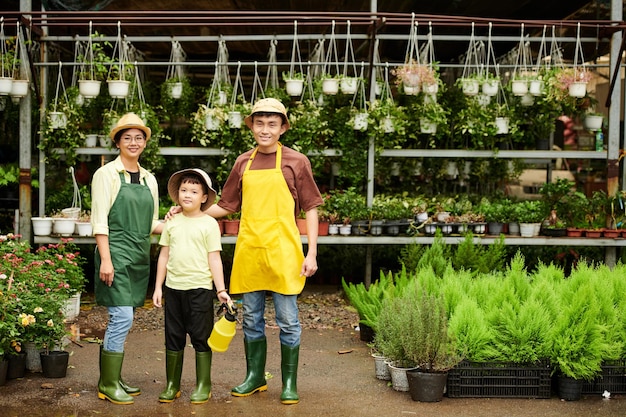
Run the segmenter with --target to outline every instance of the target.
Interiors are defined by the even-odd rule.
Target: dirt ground
[[[245,398],[235,398],[230,395],[230,389],[241,382],[245,374],[245,363],[242,334],[240,329],[227,352],[214,354],[212,370],[212,397],[207,404],[193,405],[188,401],[195,382],[194,352],[190,346],[186,348],[182,382],[182,397],[170,404],[160,404],[157,399],[165,384],[165,354],[162,329],[159,325],[161,312],[152,308],[139,309],[136,323],[128,339],[123,374],[127,381],[141,387],[143,391],[133,405],[115,405],[97,398],[96,387],[98,376],[98,345],[94,336],[106,322],[100,308],[91,308],[87,302],[76,323],[80,326],[81,340],[66,347],[72,353],[66,378],[54,379],[44,378],[41,374],[28,372],[24,379],[10,380],[0,388],[0,417],[63,417],[96,416],[100,417],[187,416],[204,417],[220,415],[225,416],[411,416],[434,415],[444,417],[474,417],[499,416],[516,417],[559,416],[583,417],[593,416],[614,417],[626,415],[626,397],[614,396],[607,400],[598,395],[574,402],[564,402],[554,396],[550,399],[454,399],[445,397],[441,403],[421,403],[412,401],[408,393],[395,391],[385,382],[375,378],[373,360],[366,344],[360,340],[358,331],[352,329],[356,316],[338,293],[312,293],[308,291],[301,296],[300,301],[303,330],[298,384],[301,401],[298,405],[284,406],[279,399],[281,388],[278,330],[268,319],[268,391]],[[266,316],[270,319],[273,311],[269,308]]]

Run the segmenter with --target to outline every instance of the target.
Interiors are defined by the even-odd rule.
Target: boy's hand
[[[161,308],[162,306],[162,289],[160,288],[155,288],[152,298],[153,304],[156,307]]]

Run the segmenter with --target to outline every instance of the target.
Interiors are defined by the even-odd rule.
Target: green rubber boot
[[[291,347],[281,344],[281,364],[282,384],[281,403],[286,404],[297,404],[299,401],[299,397],[297,393],[297,375],[299,356],[299,346]]]
[[[124,356],[124,352],[110,352],[102,349],[100,359],[100,378],[98,384],[98,399],[106,399],[115,404],[133,404],[134,400],[122,387],[119,382],[122,365]]]
[[[159,396],[159,402],[164,403],[168,403],[172,402],[181,395],[180,386],[184,355],[184,351],[174,351],[166,350],[166,372],[167,384],[165,389]]]
[[[206,352],[196,352],[196,387],[190,396],[191,404],[199,404],[206,403],[211,396],[211,373],[212,351],[208,351]]]
[[[264,337],[254,341],[244,341],[246,359],[247,371],[246,377],[243,383],[235,387],[231,391],[231,395],[238,397],[242,397],[251,395],[257,392],[267,391],[267,383],[265,377],[265,368],[267,352],[267,339]]]
[[[137,396],[141,394],[141,389],[137,387],[133,387],[127,384],[120,376],[119,384],[125,392],[132,396]],[[103,346],[104,345],[100,344],[100,357],[101,357]],[[100,359],[98,363],[101,363]]]

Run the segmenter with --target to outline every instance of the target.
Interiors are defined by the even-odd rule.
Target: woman
[[[120,152],[119,157],[96,170],[92,182],[92,212],[91,219],[96,240],[95,269],[96,273],[95,286],[96,303],[107,306],[109,317],[100,356],[100,377],[98,385],[98,397],[116,404],[133,404],[133,395],[140,395],[140,389],[129,386],[120,378],[124,354],[124,343],[133,322],[134,309],[144,305],[150,273],[150,233],[160,233],[163,226],[158,219],[158,188],[156,178],[139,164],[139,159],[152,132],[136,114],[129,113],[121,117],[109,135]]]

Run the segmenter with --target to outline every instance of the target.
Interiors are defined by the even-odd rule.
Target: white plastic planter
[[[31,219],[33,227],[33,231],[34,235],[39,236],[49,236],[52,231],[52,217],[32,217]]]
[[[122,80],[107,80],[109,95],[113,98],[124,98],[128,96],[129,92],[130,82]]]
[[[395,129],[393,122],[393,118],[391,116],[387,116],[381,120],[381,128],[384,133],[392,133],[396,130]]]
[[[599,130],[602,128],[603,120],[603,116],[597,115],[587,115],[583,120],[583,126],[588,130]]]
[[[75,227],[76,225],[76,231],[79,236],[91,236],[93,231],[92,224],[89,222],[76,222]]]
[[[100,92],[101,81],[95,80],[79,80],[79,91],[80,95],[84,98],[94,98],[98,96]]]
[[[521,96],[521,102],[520,102],[522,106],[530,106],[534,104],[534,96],[530,94],[526,94],[526,95]]]
[[[50,125],[52,129],[62,129],[66,127],[67,123],[67,116],[62,112],[51,112],[49,113],[50,121]]]
[[[182,95],[183,87],[183,83],[181,82],[175,82],[170,84],[169,91],[170,97],[174,99],[179,99]]]
[[[413,86],[403,85],[403,91],[405,95],[416,95],[420,92],[420,88],[418,84],[418,86]]]
[[[486,95],[482,94],[478,94],[476,97],[476,99],[479,105],[483,107],[484,107],[490,104],[491,100],[491,96]]]
[[[207,114],[205,117],[205,128],[210,131],[220,130],[219,129],[221,125],[221,122],[217,116],[211,114]]]
[[[572,82],[568,87],[568,92],[571,97],[575,97],[577,98],[584,97],[586,94],[586,89],[587,83],[585,82]]]
[[[237,111],[232,111],[228,113],[228,118],[227,116],[229,127],[232,128],[236,129],[241,128],[242,124],[242,117],[241,112]]]
[[[499,86],[499,80],[489,80],[482,83],[482,92],[484,95],[492,97],[497,95]]]
[[[18,98],[22,98],[26,96],[28,94],[29,82],[28,80],[13,80],[10,95],[13,97]]]
[[[421,133],[426,134],[435,134],[437,131],[437,123],[429,121],[429,120],[424,118],[420,118],[420,129]]]
[[[354,130],[361,131],[366,131],[368,126],[368,113],[362,112],[363,113],[359,113],[355,114],[354,119]]]
[[[107,135],[97,135],[100,147],[107,148],[111,145],[111,141],[110,143],[109,138]]]
[[[74,233],[76,220],[68,218],[53,218],[52,233],[63,236],[70,236]]]
[[[495,120],[495,124],[497,129],[496,134],[508,134],[509,132],[509,118],[507,117],[496,117]]]
[[[341,78],[340,87],[342,94],[352,94],[356,93],[358,85],[358,78],[352,77],[343,77],[345,78]]]
[[[292,79],[290,80],[286,80],[285,83],[285,88],[288,95],[293,96],[300,96],[302,93],[304,84],[304,80],[298,79]]]
[[[325,78],[322,82],[322,91],[324,94],[331,95],[335,95],[338,93],[339,89],[339,83],[338,79],[330,78]]]
[[[98,142],[98,135],[96,134],[88,134],[86,135],[85,136],[85,146],[89,148],[93,148],[97,146]]]
[[[470,96],[474,96],[478,94],[480,89],[480,86],[478,80],[474,79],[462,79],[461,84],[462,82],[462,90],[464,94]]]
[[[6,95],[10,94],[12,90],[13,78],[9,77],[0,77],[0,95]]]
[[[511,83],[511,89],[513,94],[517,96],[523,96],[527,94],[528,92],[528,81],[526,80],[512,80]]]
[[[529,86],[529,93],[534,96],[539,96],[543,94],[545,85],[543,80],[531,80]]]
[[[435,83],[426,83],[422,84],[422,90],[425,94],[430,95],[435,95],[438,93],[439,87],[438,82],[433,82]]]

